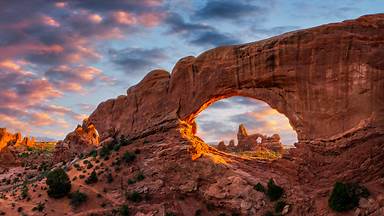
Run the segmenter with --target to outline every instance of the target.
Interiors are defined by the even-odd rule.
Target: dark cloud
[[[254,18],[256,14],[256,16],[260,16],[266,13],[267,8],[259,6],[254,4],[249,1],[244,1],[240,0],[236,1],[230,0],[209,0],[206,4],[202,9],[196,12],[195,16],[201,19],[224,19],[235,20],[239,19],[243,17],[247,17]]]
[[[183,17],[175,13],[171,13],[165,21],[168,25],[169,29],[168,33],[173,34],[179,34],[186,38],[189,43],[207,48],[208,47],[226,45],[240,43],[240,41],[231,35],[226,33],[223,33],[211,26],[204,24],[195,23],[191,22],[187,22]]]
[[[230,35],[228,34],[226,34],[220,33],[216,31],[207,31],[205,32],[200,33],[202,34],[198,34],[195,38],[190,41],[193,44],[202,46],[209,45],[218,46],[236,44],[241,42]]]
[[[166,54],[164,49],[155,48],[151,49],[135,48],[127,48],[120,50],[115,50],[111,49],[109,52],[110,57],[112,62],[122,67],[126,73],[131,74],[144,73],[151,69],[158,67],[159,63],[166,60],[168,57]]]

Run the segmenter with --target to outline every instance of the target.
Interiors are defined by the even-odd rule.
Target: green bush
[[[140,173],[137,173],[135,177],[136,181],[141,181],[145,179],[145,177],[142,172],[138,172]]]
[[[129,216],[130,215],[128,206],[126,205],[122,205],[119,210],[120,215],[123,216]]]
[[[74,207],[78,207],[79,206],[83,203],[87,201],[87,196],[86,194],[79,191],[75,191],[77,192],[70,193],[69,196],[70,200],[70,204]]]
[[[97,150],[94,149],[90,151],[88,155],[93,157],[97,157]]]
[[[275,211],[276,213],[280,213],[282,212],[284,208],[287,204],[284,200],[279,200],[281,201],[276,202],[274,206]]]
[[[21,196],[21,199],[25,199],[25,198],[29,197],[29,195],[28,191],[29,191],[27,183],[24,182],[23,185],[20,196]]]
[[[266,193],[264,192],[266,191],[264,186],[260,183],[257,183],[254,187],[254,189],[260,192]]]
[[[369,192],[366,188],[361,186],[357,184],[345,183],[340,182],[336,182],[334,185],[330,198],[328,200],[328,204],[330,208],[338,212],[341,212],[350,210],[358,206],[360,197],[367,197],[369,196]]]
[[[46,183],[48,186],[48,190],[47,192],[50,197],[56,198],[60,198],[65,196],[70,192],[71,186],[71,182],[68,176],[64,170],[60,168],[58,168],[48,173],[46,181]]]
[[[107,179],[107,183],[112,183],[113,181],[113,177],[111,173],[109,173],[106,175]]]
[[[279,199],[282,195],[284,191],[283,188],[275,184],[273,180],[271,178],[268,183],[267,193],[266,191],[266,193],[269,198],[271,201],[275,201]]]
[[[129,152],[125,152],[123,156],[123,159],[126,163],[130,163],[136,159],[136,155],[133,153]]]
[[[98,178],[96,173],[94,169],[92,172],[85,181],[86,184],[92,184],[98,182]]]
[[[127,140],[123,134],[120,138],[120,144],[121,146],[125,146],[131,144],[131,140],[130,142],[128,139]]]
[[[102,147],[99,152],[100,157],[103,158],[107,158],[109,156],[111,149],[108,148],[108,146],[102,146]]]
[[[138,202],[142,201],[142,197],[140,193],[136,191],[134,191],[131,193],[126,195],[127,199],[133,202]]]
[[[34,208],[33,206],[32,211],[37,211],[42,212],[45,208],[45,204],[43,203],[38,203]]]

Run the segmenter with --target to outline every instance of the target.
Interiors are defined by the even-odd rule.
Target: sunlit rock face
[[[261,134],[255,133],[257,134],[248,134],[247,130],[243,124],[240,124],[237,135],[238,144],[234,146],[234,140],[231,140],[228,145],[225,145],[224,141],[220,141],[217,146],[217,150],[228,152],[236,152],[255,151],[263,149],[270,150],[278,153],[282,153],[284,149],[283,145],[280,141],[280,136],[277,134],[272,135],[271,137]]]
[[[87,153],[91,150],[96,148],[99,144],[99,135],[96,129],[93,124],[86,124],[86,120],[84,120],[83,126],[78,125],[78,127],[72,132],[67,135],[64,140],[57,143],[55,147],[54,153],[55,157],[54,156],[55,162],[67,161],[76,156],[82,154]]]
[[[35,144],[35,138],[33,137],[25,137],[23,138],[20,132],[13,134],[9,132],[8,132],[6,128],[0,128],[0,151],[5,148],[9,146],[13,146],[17,148],[28,147],[33,147]]]
[[[237,95],[250,97],[264,101],[287,116],[298,135],[299,141],[316,140],[336,140],[354,131],[366,129],[370,131],[382,131],[384,114],[384,97],[382,93],[384,84],[383,44],[384,34],[384,14],[362,16],[358,19],[293,32],[261,41],[242,45],[219,47],[203,53],[197,57],[185,57],[176,64],[171,74],[162,70],[152,71],[139,83],[128,90],[126,95],[101,103],[89,118],[89,123],[94,124],[100,134],[100,139],[105,139],[113,133],[136,137],[179,126],[179,119],[192,124],[198,113],[217,100]]]
[[[247,131],[244,125],[241,124],[239,127],[238,136],[238,143],[237,147],[238,151],[254,151],[258,148],[260,147],[265,148],[271,150],[275,152],[282,152],[284,148],[281,142],[280,141],[280,136],[277,134],[275,134],[270,137],[260,134],[257,133],[248,135]]]

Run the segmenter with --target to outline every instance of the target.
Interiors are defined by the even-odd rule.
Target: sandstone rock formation
[[[239,124],[239,129],[237,135],[238,144],[235,146],[232,139],[227,147],[224,142],[225,141],[220,141],[217,147],[219,151],[231,152],[235,152],[254,151],[264,149],[270,150],[279,153],[283,153],[284,147],[280,141],[280,136],[277,134],[275,134],[270,137],[258,133],[254,134],[248,134],[247,130],[243,124]]]
[[[322,188],[328,190],[336,180],[374,181],[384,175],[383,151],[384,119],[384,42],[384,14],[364,16],[356,19],[288,33],[268,39],[242,45],[219,47],[203,53],[197,57],[186,57],[178,61],[171,73],[163,70],[152,70],[140,83],[128,89],[127,94],[101,103],[83,126],[94,125],[103,140],[114,135],[123,135],[133,140],[156,134],[160,136],[165,131],[178,130],[190,143],[189,151],[194,159],[206,156],[210,158],[216,163],[229,163],[240,159],[230,157],[209,147],[200,139],[194,135],[196,130],[195,117],[208,106],[218,100],[232,96],[247,96],[267,102],[271,107],[286,115],[298,135],[297,147],[272,164],[274,172],[278,172],[280,181],[293,183],[307,192],[292,192],[290,196],[300,208],[292,210],[298,215],[315,215],[328,210],[319,210],[312,201],[322,194],[308,193]]]
[[[4,148],[8,146],[14,145],[22,142],[22,138],[21,133],[17,133],[13,134],[9,132],[8,132],[6,128],[0,128],[0,151]]]
[[[98,133],[101,141],[123,135],[129,139],[129,144],[112,153],[109,159],[101,162],[99,156],[78,162],[78,169],[73,165],[68,172],[74,183],[74,189],[80,189],[86,192],[92,200],[100,200],[108,204],[106,209],[94,203],[73,210],[66,201],[49,200],[46,212],[54,216],[58,209],[73,215],[89,214],[102,215],[110,214],[118,207],[127,203],[133,215],[166,215],[172,211],[182,215],[197,215],[198,211],[203,215],[235,214],[244,215],[264,215],[267,210],[273,209],[274,205],[265,195],[252,187],[259,183],[265,185],[270,178],[284,189],[283,198],[290,204],[284,211],[289,215],[301,216],[336,215],[326,204],[333,185],[336,181],[360,182],[372,192],[368,201],[362,200],[357,211],[380,216],[384,208],[380,194],[384,194],[382,182],[384,175],[384,51],[384,13],[289,33],[261,41],[241,45],[220,47],[208,51],[197,57],[187,57],[180,60],[173,69],[172,74],[162,70],[153,70],[138,84],[128,89],[127,94],[101,103],[86,121],[67,137],[58,148],[75,154],[98,144]],[[272,161],[248,159],[216,150],[195,135],[196,129],[195,117],[204,109],[217,100],[235,95],[246,96],[262,100],[287,116],[299,136],[296,148],[288,151],[279,159]],[[89,163],[97,170],[100,180],[92,185],[85,186],[80,175],[90,175]],[[35,191],[30,192],[36,202],[43,202],[48,196],[39,189],[45,185],[40,181]],[[0,199],[0,204],[8,213],[17,211],[10,205],[14,192],[5,193],[7,200]],[[143,200],[137,203],[126,199],[127,192],[133,191],[141,195]],[[121,159],[127,152],[136,155],[134,160],[121,166]],[[137,173],[142,173],[145,177],[142,181],[129,184],[129,180],[136,179]],[[23,203],[27,213],[33,214],[30,203]],[[107,184],[107,172],[113,176],[113,184]],[[241,128],[240,139],[247,139],[245,131]]]
[[[8,132],[6,128],[0,128],[0,150],[8,146],[13,146],[18,148],[27,147],[31,147],[35,146],[35,138],[33,137],[22,137],[21,133],[19,132],[13,134],[9,132]]]
[[[335,140],[348,133],[367,127],[382,128],[384,116],[383,74],[383,19],[383,15],[379,14],[313,28],[284,34],[280,36],[248,44],[215,48],[203,53],[197,57],[185,57],[176,64],[171,74],[163,70],[153,70],[138,84],[130,88],[125,95],[101,103],[89,118],[89,123],[94,124],[103,140],[111,129],[134,137],[146,132],[150,133],[160,129],[177,126],[179,118],[192,124],[197,114],[212,103],[220,99],[236,95],[246,96],[262,100],[287,116],[297,133],[299,141],[314,140]]]
[[[67,135],[63,141],[60,141],[56,144],[54,152],[54,158],[55,162],[67,161],[76,156],[82,154],[87,153],[91,150],[96,148],[99,144],[99,135],[95,127],[91,124],[86,123],[87,120],[84,120],[83,126],[78,125],[76,129],[72,132]]]

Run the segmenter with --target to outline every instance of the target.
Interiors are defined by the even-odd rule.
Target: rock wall
[[[364,128],[369,130],[383,132],[384,118],[384,14],[362,16],[356,19],[288,33],[261,41],[240,45],[220,47],[207,51],[196,57],[191,56],[180,59],[170,73],[163,70],[153,70],[138,84],[128,89],[127,94],[101,103],[89,118],[89,124],[93,124],[100,134],[101,140],[109,136],[111,132],[132,137],[136,137],[179,126],[179,120],[194,125],[195,116],[212,103],[220,99],[237,95],[260,99],[287,116],[298,135],[299,142],[310,140],[336,140],[354,131]]]

